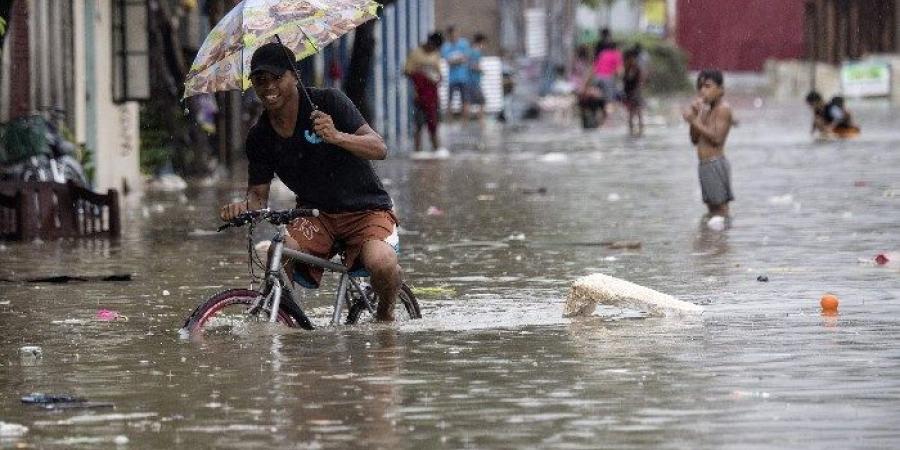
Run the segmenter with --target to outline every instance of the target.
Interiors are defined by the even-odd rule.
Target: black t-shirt
[[[293,136],[286,138],[280,137],[270,124],[267,112],[263,113],[255,125],[249,130],[245,146],[248,159],[249,185],[269,184],[276,173],[286,186],[296,194],[298,207],[317,208],[324,212],[333,213],[372,210],[388,210],[392,208],[392,202],[369,161],[357,157],[342,148],[322,141],[312,130],[311,110],[301,91],[300,106]],[[353,103],[341,92],[335,89],[308,88],[310,97],[320,110],[331,116],[338,131],[353,134],[366,122]]]

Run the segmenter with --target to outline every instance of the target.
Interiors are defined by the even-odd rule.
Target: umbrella
[[[294,52],[297,60],[313,55],[322,48],[366,21],[376,17],[379,4],[372,0],[243,0],[230,11],[210,32],[200,49],[186,77],[184,98],[199,94],[233,90],[245,90],[249,88],[250,59],[256,49],[266,43],[276,41],[282,43]]]

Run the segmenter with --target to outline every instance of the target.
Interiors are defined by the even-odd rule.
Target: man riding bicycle
[[[394,305],[401,282],[400,268],[396,252],[398,241],[397,220],[392,210],[393,204],[369,161],[386,159],[387,149],[382,137],[369,126],[353,103],[340,90],[308,88],[304,94],[289,59],[295,55],[280,43],[268,43],[256,50],[252,56],[250,81],[265,110],[248,132],[245,148],[249,164],[247,200],[224,205],[219,213],[222,220],[230,220],[246,210],[266,208],[271,182],[275,174],[296,195],[298,208],[314,208],[320,211],[319,217],[299,218],[289,226],[285,246],[324,258],[332,258],[337,242],[343,246],[344,264],[350,267],[364,267],[371,276],[371,283],[379,299],[375,320],[392,321]],[[290,278],[306,287],[318,288],[323,269],[290,262],[285,268]],[[301,101],[301,95],[307,95],[316,109],[307,101]]]

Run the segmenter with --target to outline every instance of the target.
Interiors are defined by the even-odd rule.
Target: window
[[[150,99],[149,63],[148,16],[149,12],[148,3],[144,0],[114,0],[112,21],[113,29],[113,100],[118,103],[122,102],[146,100]]]

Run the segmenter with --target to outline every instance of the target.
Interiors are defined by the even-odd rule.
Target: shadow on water
[[[399,325],[327,328],[309,332],[255,326],[243,333],[181,341],[175,333],[188,312],[201,300],[226,287],[247,287],[246,240],[238,233],[211,233],[218,204],[242,195],[241,183],[191,188],[181,194],[153,193],[126,209],[125,234],[120,242],[84,241],[2,244],[0,278],[19,279],[55,275],[97,277],[113,273],[134,274],[126,283],[34,284],[0,283],[0,422],[28,426],[27,434],[0,436],[0,446],[95,448],[126,441],[134,448],[424,448],[428,447],[673,448],[895,447],[898,443],[896,399],[900,389],[898,265],[876,266],[869,261],[877,253],[895,250],[900,221],[896,110],[855,107],[867,133],[857,141],[814,143],[805,135],[808,118],[785,106],[752,107],[737,102],[741,126],[733,132],[728,148],[734,179],[733,227],[719,233],[703,225],[695,155],[687,143],[687,130],[673,118],[656,120],[643,140],[628,139],[615,123],[591,134],[546,123],[459,141],[452,159],[440,161],[389,160],[377,165],[395,201],[403,230],[401,264],[423,307],[423,320]],[[698,321],[648,318],[636,312],[603,307],[591,317],[567,320],[560,314],[571,281],[593,272],[607,273],[704,305],[706,312]],[[32,392],[67,393],[115,405],[114,409],[50,411],[20,404],[19,397]],[[822,316],[817,301],[825,291],[837,294],[841,302],[837,315]],[[308,292],[306,301],[322,322],[330,291]],[[275,206],[290,206],[290,194],[278,189],[272,195]],[[127,320],[96,321],[100,309],[115,311]],[[19,352],[23,346],[39,346],[39,355]],[[272,230],[262,229],[256,239],[268,239]]]

